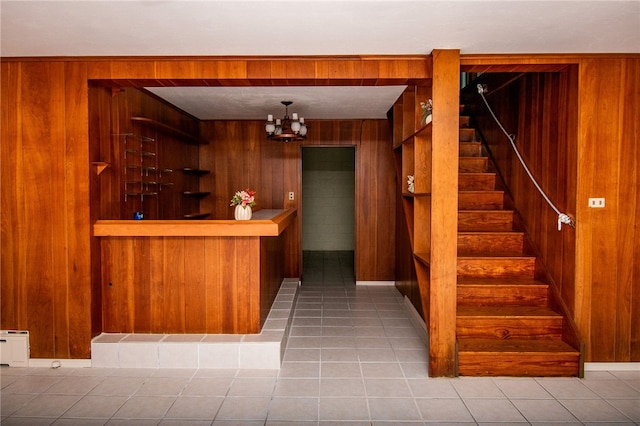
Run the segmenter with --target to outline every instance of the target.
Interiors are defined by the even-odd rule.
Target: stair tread
[[[476,236],[507,236],[511,235],[516,236],[521,236],[525,233],[521,231],[459,231],[457,235]]]
[[[556,318],[563,316],[550,308],[545,306],[457,306],[457,317],[473,317],[496,318],[503,318],[508,317],[512,318],[531,317],[539,318],[543,317]]]
[[[543,353],[545,352],[557,354],[563,353],[573,355],[578,355],[579,351],[572,347],[564,341],[556,339],[493,339],[471,338],[460,338],[458,344],[459,352],[484,352],[507,353],[519,353],[532,352]]]

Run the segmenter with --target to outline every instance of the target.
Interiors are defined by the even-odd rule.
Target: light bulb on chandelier
[[[306,140],[308,129],[303,117],[299,118],[297,113],[293,113],[291,119],[288,114],[288,107],[294,102],[290,101],[283,101],[281,102],[285,107],[285,115],[283,119],[274,119],[272,114],[268,115],[265,125],[265,131],[268,139],[282,142],[301,141]]]

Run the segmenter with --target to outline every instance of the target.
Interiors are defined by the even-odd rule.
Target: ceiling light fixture
[[[265,125],[265,129],[268,139],[282,142],[301,141],[306,140],[308,127],[304,122],[304,118],[298,118],[298,113],[293,113],[291,119],[288,114],[288,107],[294,102],[290,101],[283,101],[281,102],[285,107],[285,115],[283,119],[277,119],[274,121],[273,115],[269,114]]]

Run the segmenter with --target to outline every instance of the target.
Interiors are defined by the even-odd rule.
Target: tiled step
[[[535,264],[535,257],[531,256],[481,256],[458,256],[457,263],[457,276],[460,278],[472,277],[481,278],[499,277],[504,278],[526,278],[533,279]]]
[[[493,339],[460,339],[458,343],[458,350],[459,374],[465,376],[538,376],[555,377],[578,376],[580,371],[580,356],[579,352],[561,340],[543,339],[528,339],[524,340],[512,339],[501,340]]]
[[[459,210],[499,210],[503,208],[504,202],[504,195],[503,191],[459,191],[458,206]]]
[[[488,157],[459,157],[459,173],[479,173],[487,171]]]
[[[473,128],[460,128],[459,133],[459,140],[460,142],[464,142],[475,141],[475,129]]]
[[[459,142],[459,153],[460,157],[477,157],[482,156],[482,146],[480,142]]]
[[[457,237],[458,241],[458,255],[492,254],[509,255],[521,255],[523,251],[524,232],[459,232]]]
[[[460,210],[458,213],[458,231],[509,231],[513,229],[513,211],[505,210]]]
[[[532,306],[506,306],[496,307],[458,306],[457,311],[456,329],[458,338],[521,339],[543,338],[548,339],[562,339],[563,316],[546,307]]]
[[[547,306],[548,302],[548,293],[549,289],[548,284],[536,280],[528,279],[508,279],[474,278],[469,277],[467,278],[459,278],[457,284],[457,302],[458,306]]]

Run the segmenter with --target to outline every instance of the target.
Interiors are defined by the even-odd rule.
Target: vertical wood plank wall
[[[202,201],[202,210],[212,211],[213,219],[228,219],[233,217],[233,209],[228,205],[232,195],[240,189],[249,188],[257,190],[257,209],[298,208],[298,214],[290,229],[286,244],[292,248],[285,262],[285,277],[299,277],[301,272],[301,254],[302,217],[301,146],[356,146],[356,222],[356,250],[355,261],[356,279],[362,281],[394,281],[395,243],[394,232],[389,231],[395,229],[395,179],[389,125],[386,120],[353,120],[325,121],[319,120],[309,124],[313,126],[307,140],[302,143],[281,143],[265,140],[263,122],[253,121],[203,121],[201,125],[201,136],[216,142],[200,148],[200,167],[213,171],[201,179],[202,190],[212,191],[212,196]],[[289,201],[286,196],[291,190],[297,195],[294,201]]]
[[[91,336],[97,332],[92,306],[99,297],[91,286],[91,254],[96,241],[90,237],[89,178],[91,171],[88,140],[89,130],[88,97],[90,79],[134,80],[139,79],[214,79],[220,84],[255,84],[284,85],[304,82],[318,84],[411,84],[412,80],[432,77],[421,58],[248,58],[149,59],[145,58],[67,59],[2,59],[0,66],[1,91],[1,238],[1,329],[30,329],[32,357],[89,358]],[[639,68],[637,55],[559,55],[539,58],[535,55],[499,55],[493,63],[570,63],[578,65],[578,98],[576,190],[576,255],[575,278],[576,320],[587,345],[587,361],[640,361],[640,347],[639,246],[638,181],[638,94]],[[300,178],[297,146],[284,146],[283,187],[293,187]],[[609,208],[600,211],[588,210],[585,200],[592,197],[606,197]],[[491,64],[493,58],[461,56],[461,65]],[[298,252],[297,239],[286,240],[286,251]]]

